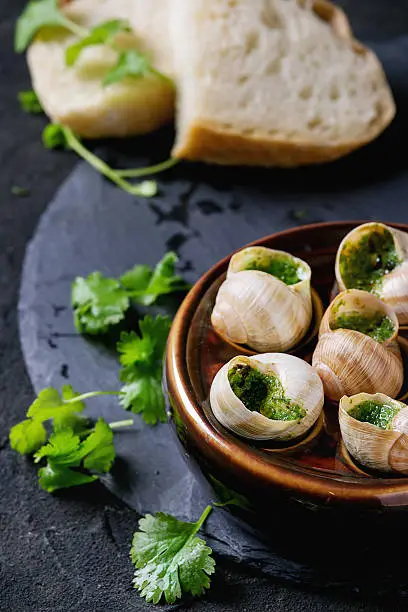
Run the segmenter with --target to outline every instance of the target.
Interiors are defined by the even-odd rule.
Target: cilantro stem
[[[124,420],[115,422],[108,423],[109,427],[112,429],[117,429],[121,428],[128,427],[132,426],[134,424],[134,420],[132,419],[126,419],[128,420]]]
[[[158,173],[162,172],[172,167],[181,161],[175,158],[174,158],[170,158],[165,161],[158,164],[147,167],[131,169],[118,170],[116,171],[119,176],[123,178],[132,178],[141,177]]]
[[[132,426],[134,424],[134,420],[132,419],[126,419],[128,420],[116,421],[118,422],[107,423],[108,426],[113,430]],[[81,439],[82,438],[89,435],[95,431],[95,427],[92,427],[79,432],[78,435]]]
[[[212,510],[212,506],[208,505],[203,512],[201,516],[197,522],[195,523],[196,527],[192,535],[195,535],[201,528]]]
[[[79,37],[83,38],[89,35],[89,30],[80,26],[80,25],[71,20],[66,17],[63,18],[63,23],[64,27]]]
[[[67,144],[73,150],[99,172],[108,178],[114,183],[131,195],[137,195],[147,197],[154,196],[157,192],[157,184],[153,181],[145,181],[137,185],[134,185],[123,179],[118,173],[102,160],[86,148],[75,135],[71,129],[63,125],[61,125]]]
[[[74,403],[80,401],[84,401],[91,398],[99,396],[110,395],[119,395],[119,391],[91,391],[93,392],[88,392],[78,396],[68,399],[64,399],[64,404],[69,404]]]

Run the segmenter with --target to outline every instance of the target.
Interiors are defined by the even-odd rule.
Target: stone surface
[[[29,87],[23,59],[14,57],[11,51],[13,19],[24,4],[20,1],[13,3],[0,2],[1,30],[0,44],[1,56],[0,107],[2,122],[0,190],[0,386],[0,525],[2,536],[0,546],[0,609],[13,611],[37,610],[46,611],[81,610],[142,610],[149,609],[131,588],[131,566],[128,559],[129,542],[137,522],[137,513],[120,502],[100,485],[50,496],[38,488],[35,476],[36,470],[30,463],[11,451],[7,441],[7,433],[11,425],[22,418],[33,395],[24,367],[18,340],[16,310],[19,280],[25,245],[32,235],[39,216],[72,166],[75,158],[68,154],[45,151],[40,144],[40,132],[45,120],[22,115],[15,102],[17,90]],[[341,217],[358,218],[365,212],[364,202],[372,203],[378,194],[384,197],[387,219],[406,221],[403,166],[405,162],[396,149],[407,124],[402,111],[400,122],[389,141],[389,147],[378,151],[374,167],[367,158],[362,170],[353,179],[339,170],[337,178],[328,171],[327,181],[322,183],[316,173],[301,173],[290,195],[284,188],[284,179],[275,174],[276,217],[271,228],[260,222],[253,237],[293,224],[296,211],[308,208],[304,222],[325,219],[333,205],[353,206],[353,210],[342,210]],[[389,596],[385,599],[373,598],[370,594],[347,596],[332,592],[324,594],[298,587],[290,587],[247,568],[218,558],[218,569],[212,589],[205,599],[199,602],[183,601],[178,608],[200,610],[359,610],[406,609],[406,604]],[[185,215],[197,215],[195,207],[216,215],[218,203],[211,198],[203,204],[193,199],[189,209],[177,199],[171,200],[168,212],[166,202],[158,201],[156,217],[164,216],[162,227],[170,213],[169,243],[159,253],[153,252],[145,259],[155,261],[168,246],[178,247],[185,262],[190,248],[194,251],[193,237]],[[362,3],[366,14],[369,5],[371,20],[355,20],[356,30],[372,41],[406,33],[407,17],[403,1],[381,9],[381,3]],[[224,174],[215,171],[216,188],[228,189],[240,174],[232,171]],[[392,64],[403,66],[404,59],[397,49],[379,41]],[[28,187],[31,193],[27,198],[17,198],[9,193],[13,185]],[[400,188],[392,198],[387,188],[391,176]],[[144,141],[135,143],[135,159],[142,160]],[[341,184],[351,181],[354,186],[352,199]],[[210,214],[203,218],[202,235],[209,231]],[[226,253],[234,245],[222,234]],[[124,147],[116,145],[115,158],[124,154]],[[265,207],[268,197],[268,189],[260,189]],[[204,171],[198,168],[191,171],[198,180]],[[253,215],[246,207],[242,224]],[[233,212],[239,204],[234,196],[230,204]],[[404,95],[402,91],[398,98],[403,112]],[[316,190],[322,194],[322,199],[315,203]],[[395,72],[395,88],[398,93],[398,71]],[[218,259],[219,253],[210,251],[211,256]],[[299,202],[298,193],[306,193]],[[332,210],[336,219],[341,214]],[[366,191],[367,182],[373,185]]]

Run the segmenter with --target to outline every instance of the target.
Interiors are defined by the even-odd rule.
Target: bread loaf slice
[[[391,121],[395,113],[394,100],[377,56],[353,38],[348,21],[343,12],[326,1],[276,0],[173,0],[171,31],[179,91],[178,112],[178,133],[173,155],[180,158],[218,163],[275,166],[295,166],[334,160],[374,139]]]
[[[101,82],[106,73],[116,62],[118,53],[106,46],[100,45],[84,49],[74,67],[67,67],[65,61],[65,49],[77,39],[62,29],[53,28],[42,31],[28,50],[28,62],[33,85],[45,111],[52,121],[65,124],[81,136],[92,138],[115,136],[127,136],[150,132],[173,118],[174,110],[174,89],[171,84],[154,75],[136,79],[131,77],[104,87]],[[168,0],[150,0],[147,8],[145,0],[75,0],[64,7],[64,12],[77,23],[89,28],[111,19],[126,19],[135,30],[136,36],[124,35],[118,41],[122,47],[134,47],[148,55],[156,69],[168,75],[172,73],[171,54],[167,32]]]

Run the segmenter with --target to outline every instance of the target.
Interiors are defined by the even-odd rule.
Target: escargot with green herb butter
[[[338,286],[340,291],[353,288],[371,292],[381,298],[392,307],[396,314],[400,324],[408,324],[408,234],[381,223],[369,223],[358,226],[354,229],[343,239],[337,252],[335,269]]]
[[[221,337],[229,341],[248,346],[257,351],[285,351],[295,346],[302,338],[310,326],[312,315],[312,305],[310,281],[311,271],[307,263],[285,252],[261,247],[248,247],[235,254],[230,261],[226,279],[219,289],[211,318],[212,324]]]
[[[405,404],[380,393],[373,394],[361,393],[350,397],[345,396],[341,398],[339,409],[339,424],[344,443],[349,453],[363,465],[375,470],[386,472],[397,472],[401,474],[408,474],[408,408]]]
[[[266,353],[251,357],[239,356],[232,359],[219,370],[213,381],[210,392],[210,403],[213,414],[222,425],[234,433],[247,439],[284,441],[297,438],[308,431],[319,417],[324,401],[323,388],[320,378],[309,364],[295,356],[278,353]]]
[[[318,343],[313,355],[312,362],[323,382],[325,394],[331,401],[338,401],[344,395],[352,395],[362,392],[375,393],[381,391],[392,397],[396,397],[403,385],[403,363],[397,339],[399,326],[395,313],[386,303],[369,292],[352,289],[340,293],[329,306],[325,313],[320,326]]]

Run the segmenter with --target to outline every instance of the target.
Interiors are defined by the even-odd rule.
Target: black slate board
[[[119,191],[96,174],[86,165],[80,164],[61,188],[43,216],[26,254],[19,307],[21,340],[28,370],[36,391],[48,385],[60,386],[68,381],[79,391],[101,388],[113,389],[118,387],[116,358],[111,349],[96,342],[86,341],[75,332],[69,307],[70,284],[75,275],[85,275],[97,269],[108,275],[118,275],[136,262],[154,264],[167,249],[175,249],[180,255],[180,268],[188,280],[193,281],[220,258],[247,242],[298,223],[347,219],[376,219],[407,222],[408,168],[402,152],[408,121],[408,36],[376,45],[396,94],[399,111],[397,120],[376,143],[331,166],[293,171],[230,169],[183,165],[174,169],[160,179],[160,195],[152,200],[137,200]],[[172,433],[166,424],[150,429],[137,418],[133,430],[116,435],[119,458],[112,474],[104,480],[105,485],[139,512],[166,511],[185,519],[195,519],[211,497],[211,492],[188,471]],[[303,557],[290,557],[263,544],[243,525],[230,517],[226,511],[218,510],[210,518],[207,527],[208,540],[216,552],[258,567],[275,576],[317,586],[345,585],[354,589],[371,578],[335,564],[335,555],[315,565]],[[143,164],[142,147],[159,153],[169,147],[170,133],[164,131],[152,137],[138,140],[135,146],[136,163]],[[123,411],[111,400],[97,399],[89,403],[89,415],[101,414],[110,420],[123,419]],[[404,596],[407,588],[386,568],[382,568],[380,580],[376,580],[376,590],[396,590]],[[121,154],[121,145],[116,145],[117,150],[109,155],[118,159]]]

